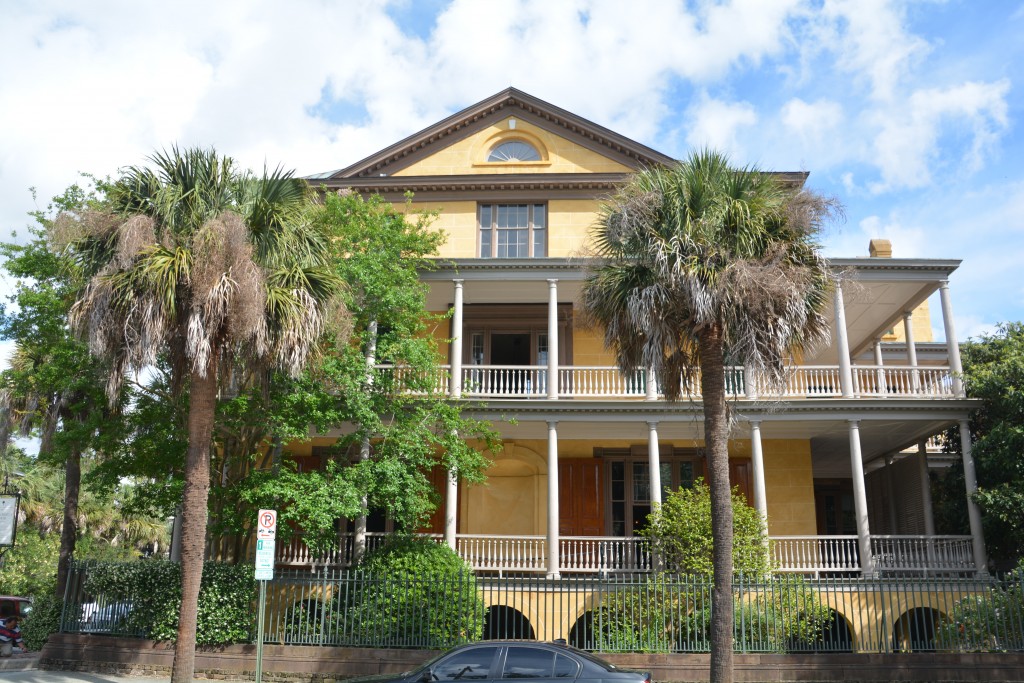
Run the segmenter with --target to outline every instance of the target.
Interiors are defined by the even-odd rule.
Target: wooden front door
[[[603,536],[605,526],[603,507],[604,496],[601,461],[597,459],[565,460],[559,463],[559,534],[565,536]]]

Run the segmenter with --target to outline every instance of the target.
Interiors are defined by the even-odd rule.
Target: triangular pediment
[[[594,174],[603,176],[623,174],[649,165],[673,163],[672,158],[601,126],[514,88],[508,88],[346,168],[309,178],[334,183],[341,181],[399,176],[410,177],[446,177],[510,175],[537,177],[551,174],[578,177]],[[538,148],[542,158],[534,163],[522,162],[503,164],[487,164],[487,152],[505,139],[522,140]]]

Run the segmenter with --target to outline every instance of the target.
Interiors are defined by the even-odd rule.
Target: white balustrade
[[[854,534],[840,536],[774,536],[770,538],[770,544],[773,566],[777,571],[805,573],[838,572],[856,572],[860,570],[858,551],[858,537]]]
[[[927,574],[975,572],[971,538],[967,536],[883,536],[871,536],[872,553],[877,571]],[[774,571],[817,575],[823,573],[856,573],[860,571],[857,535],[832,535],[828,536],[773,536],[769,540],[772,563]],[[633,537],[562,536],[560,542],[561,573],[638,573],[651,571],[653,565],[648,539]],[[492,534],[457,534],[456,551],[475,571],[525,573],[547,571],[546,540],[543,535],[511,536]],[[289,543],[278,547],[276,564],[286,566],[328,565],[342,567],[352,566],[353,550],[353,534],[342,534],[340,548],[325,555],[314,556],[302,541],[301,535],[295,533]],[[374,549],[384,543],[387,533],[367,533],[367,550]],[[439,534],[423,534],[441,543],[444,538]]]
[[[862,398],[953,398],[952,377],[948,367],[859,365],[853,367],[854,394]],[[547,398],[548,366],[530,365],[472,365],[463,367],[463,395],[475,398]],[[641,399],[647,396],[647,374],[642,368],[623,375],[616,366],[562,366],[558,373],[559,398],[604,399]],[[781,393],[768,386],[759,386],[758,393],[765,399],[841,398],[840,371],[839,366],[795,366],[787,371]],[[726,367],[726,394],[736,398],[745,398],[748,379],[742,367]],[[442,365],[432,370],[425,383],[405,382],[419,387],[430,386],[438,393],[446,393],[450,366]],[[381,365],[380,369],[393,371],[398,387],[411,372],[410,368]],[[694,398],[699,399],[699,373],[694,389]],[[420,388],[417,393],[426,393]]]
[[[971,536],[914,536],[872,535],[871,546],[876,568],[882,572],[940,573],[951,572],[967,572],[975,570]]]

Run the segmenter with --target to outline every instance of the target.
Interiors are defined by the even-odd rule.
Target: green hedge
[[[113,626],[116,633],[139,635],[160,641],[172,641],[176,638],[181,598],[180,564],[162,560],[143,560],[130,563],[98,563],[86,565],[85,591],[92,596],[102,596],[102,604],[127,603],[131,605],[121,623]],[[251,565],[233,565],[205,562],[198,605],[197,645],[220,645],[243,642],[252,642],[254,619],[252,607],[256,598],[256,586]]]

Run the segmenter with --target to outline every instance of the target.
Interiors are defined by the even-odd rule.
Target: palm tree
[[[187,385],[189,393],[188,440],[182,508],[182,600],[172,676],[174,683],[191,682],[194,671],[198,595],[203,565],[210,478],[210,453],[219,378],[227,378],[234,363],[279,367],[294,375],[300,373],[324,326],[326,307],[339,284],[327,267],[327,240],[303,218],[310,192],[304,182],[279,169],[259,176],[237,171],[231,158],[219,156],[213,149],[174,149],[151,156],[153,168],[131,167],[108,189],[108,208],[59,218],[55,227],[90,278],[71,311],[72,324],[88,338],[91,350],[112,363],[107,393],[112,399],[127,373],[150,366],[164,353],[171,367],[171,381],[176,391]]]
[[[814,240],[823,223],[839,208],[835,202],[804,191],[788,192],[771,177],[752,168],[733,168],[721,153],[705,150],[670,168],[659,167],[638,171],[605,205],[595,230],[596,265],[585,282],[582,306],[604,330],[605,344],[614,350],[623,371],[652,368],[669,401],[694,392],[698,385],[703,403],[705,440],[712,501],[714,583],[711,632],[711,681],[732,681],[733,596],[732,533],[728,456],[729,413],[725,388],[725,363],[742,365],[764,382],[780,382],[792,354],[828,338],[829,328],[823,315],[832,283],[827,263],[819,254]]]

